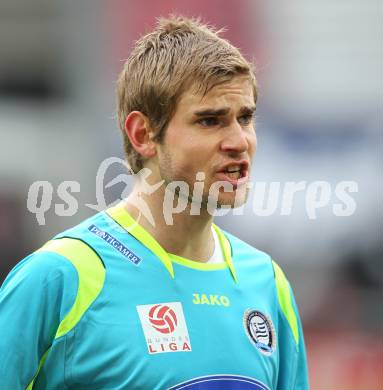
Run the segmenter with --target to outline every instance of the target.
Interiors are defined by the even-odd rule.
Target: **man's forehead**
[[[191,88],[183,94],[179,102],[179,106],[182,106],[189,111],[200,110],[221,106],[230,107],[231,103],[235,102],[242,106],[251,107],[255,106],[253,86],[248,77],[235,77],[237,78],[224,83],[216,85],[210,89],[207,93],[203,93],[203,91]]]

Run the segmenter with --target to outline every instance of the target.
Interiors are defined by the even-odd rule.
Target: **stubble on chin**
[[[249,194],[249,189],[246,184],[239,188],[233,189],[230,200],[225,200],[225,193],[219,193],[218,196],[212,197],[216,199],[215,204],[211,204],[209,193],[210,189],[214,182],[207,183],[205,182],[202,196],[198,199],[193,198],[194,187],[198,180],[188,178],[181,172],[177,172],[174,166],[172,155],[164,147],[163,149],[161,159],[159,163],[159,173],[164,182],[165,189],[170,184],[177,181],[180,182],[185,182],[188,186],[188,193],[186,193],[177,186],[174,190],[174,201],[179,201],[179,198],[186,199],[190,208],[193,204],[198,207],[199,206],[202,212],[207,211],[214,206],[218,209],[227,208],[235,209],[244,205],[247,201]]]

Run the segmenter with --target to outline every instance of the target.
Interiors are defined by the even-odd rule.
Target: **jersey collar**
[[[124,200],[116,205],[104,211],[110,216],[110,217],[129,233],[133,236],[158,257],[170,274],[173,279],[174,275],[173,263],[170,256],[154,237],[135,220],[126,210]],[[238,283],[237,277],[232,258],[232,252],[229,240],[217,225],[213,224],[213,227],[217,234],[221,246],[225,261],[236,283]]]

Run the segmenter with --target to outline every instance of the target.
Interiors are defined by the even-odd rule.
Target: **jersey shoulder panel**
[[[95,252],[103,263],[107,273],[118,270],[124,264],[130,264],[132,270],[142,265],[141,261],[146,257],[154,256],[153,251],[134,237],[132,234],[121,226],[111,217],[105,212],[101,212],[84,221],[78,225],[63,232],[54,237],[54,239],[70,238],[80,240]]]
[[[33,253],[18,264],[9,274],[0,290],[0,331],[2,335],[0,339],[0,374],[4,388],[25,388],[31,380],[38,368],[40,359],[51,346],[60,322],[70,310],[75,300],[78,284],[76,269],[62,256],[52,253]]]
[[[272,261],[275,277],[275,282],[277,293],[279,305],[290,327],[296,344],[299,342],[298,321],[297,316],[293,302],[292,290],[288,281],[284,273],[278,264],[274,261]]]
[[[56,253],[47,253],[36,251],[31,254],[17,264],[11,271],[6,278],[0,290],[1,297],[4,298],[15,294],[19,297],[20,303],[25,299],[25,303],[29,301],[32,296],[35,300],[39,297],[44,299],[44,297],[51,298],[58,295],[62,301],[61,314],[65,313],[66,309],[72,305],[78,286],[78,280],[75,268],[62,256]]]
[[[76,297],[72,307],[60,324],[56,333],[55,338],[61,337],[74,328],[86,311],[95,300],[100,293],[103,287],[105,278],[105,266],[102,260],[92,247],[85,242],[79,239],[63,237],[48,241],[38,252],[54,253],[62,256],[70,262],[77,271],[78,279],[78,287]]]

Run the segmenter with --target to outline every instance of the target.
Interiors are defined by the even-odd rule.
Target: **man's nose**
[[[221,150],[225,152],[230,152],[243,153],[247,151],[249,147],[249,142],[248,135],[238,122],[235,122],[225,129],[225,136],[221,143]]]

